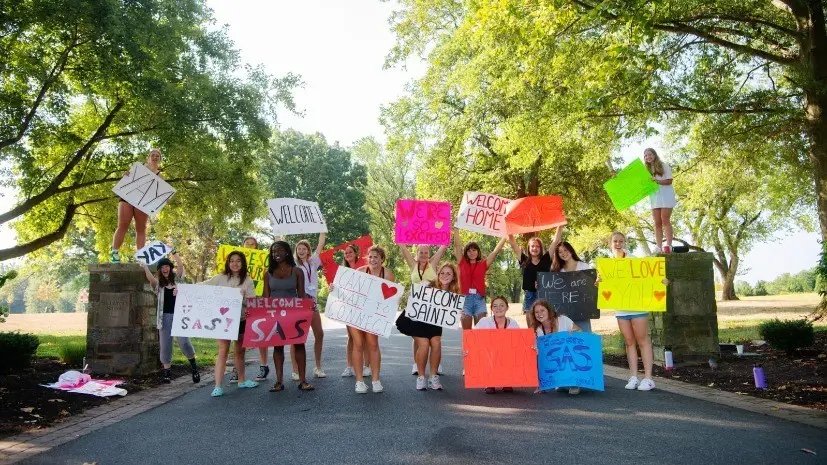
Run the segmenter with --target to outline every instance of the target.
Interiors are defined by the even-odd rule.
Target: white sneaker
[[[644,378],[640,383],[637,388],[637,390],[643,391],[647,391],[651,390],[655,388],[655,384],[654,381],[648,378]]]
[[[580,393],[581,389],[578,387],[573,387],[568,389],[568,393],[571,395],[577,395]]]
[[[372,376],[372,371],[370,367],[368,366],[364,366],[363,369],[362,373],[363,377],[368,377]]]
[[[437,371],[437,375],[444,375],[443,366],[442,368],[441,362],[438,366]]]
[[[635,376],[631,376],[633,377],[630,377],[628,383],[625,385],[625,389],[630,390],[634,390],[638,387],[639,383],[639,379]]]
[[[418,376],[416,380],[416,390],[421,391],[423,391],[427,390],[426,383],[426,378],[423,376]]]
[[[438,374],[433,376],[428,379],[428,387],[433,390],[443,390],[443,387],[440,382]]]
[[[382,384],[380,380],[376,380],[378,381],[372,381],[372,389],[374,393],[379,393],[383,392],[383,388]]]
[[[354,368],[349,366],[345,368],[341,375],[343,377],[351,377],[355,376]]]
[[[314,369],[314,377],[317,378],[326,378],[327,376],[323,369],[317,367],[317,368]]]
[[[411,375],[417,376],[419,375],[417,366],[415,365],[417,364],[413,364],[412,366],[412,370]]]
[[[365,394],[368,392],[368,388],[366,384],[362,381],[357,381],[355,385],[355,392],[358,394]]]
[[[293,381],[297,381],[301,378],[299,378],[299,374],[296,372],[292,372],[291,374],[291,378]]]

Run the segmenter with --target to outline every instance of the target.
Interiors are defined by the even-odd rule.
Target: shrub
[[[759,333],[764,340],[772,347],[779,350],[783,350],[789,353],[793,353],[796,349],[811,346],[814,342],[814,330],[812,324],[806,320],[798,320],[782,321],[778,319],[762,322],[759,326]]]
[[[78,367],[82,369],[83,360],[86,356],[86,346],[85,342],[62,342],[58,348],[59,359],[71,367]]]
[[[0,372],[5,372],[22,369],[28,367],[40,343],[39,339],[35,335],[29,334],[22,334],[18,332],[0,332]]]

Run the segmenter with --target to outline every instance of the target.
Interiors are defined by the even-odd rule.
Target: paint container
[[[766,389],[767,387],[763,368],[760,364],[756,364],[753,369],[754,381],[756,389]]]
[[[674,369],[673,354],[670,348],[666,348],[665,353],[664,351],[665,369],[668,371]]]

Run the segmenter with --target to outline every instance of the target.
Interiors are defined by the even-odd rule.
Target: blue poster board
[[[539,389],[543,391],[563,387],[578,387],[600,391],[604,391],[604,386],[601,337],[592,333],[577,332],[570,334],[566,331],[537,337],[538,361]]]

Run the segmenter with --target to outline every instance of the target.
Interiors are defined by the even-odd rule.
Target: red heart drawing
[[[612,294],[612,292],[610,291],[603,291],[602,294],[605,300],[609,300]]]
[[[219,310],[222,315],[225,315],[230,309],[227,307],[223,307],[219,309]]]
[[[659,301],[660,301],[665,297],[666,293],[665,291],[654,291],[653,293],[656,300]]]
[[[397,294],[398,290],[396,287],[390,286],[385,283],[381,283],[381,287],[384,298],[385,299],[387,299]]]

